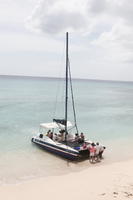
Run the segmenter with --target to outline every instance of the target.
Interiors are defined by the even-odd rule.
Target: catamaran
[[[40,131],[36,135],[32,137],[31,141],[45,150],[52,153],[60,156],[67,159],[74,160],[84,159],[89,158],[89,151],[87,147],[92,142],[85,139],[83,134],[82,132],[81,137],[80,137],[78,133],[78,129],[76,119],[76,114],[75,109],[73,92],[71,75],[70,68],[68,53],[68,31],[66,34],[66,60],[65,81],[65,99],[64,104],[65,102],[65,108],[64,119],[53,119],[52,122],[48,123],[41,123],[40,126]],[[70,91],[72,99],[72,103],[74,119],[74,126],[68,119],[68,83],[70,80]],[[74,133],[70,133],[70,129],[71,130],[75,128],[76,130],[76,134]]]

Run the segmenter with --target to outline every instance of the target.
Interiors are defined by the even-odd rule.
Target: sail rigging
[[[66,34],[66,83],[65,98],[65,122],[67,122],[68,114],[68,80],[70,80],[70,88],[72,101],[72,105],[74,117],[74,125],[76,129],[77,133],[78,133],[78,129],[77,125],[76,114],[74,100],[74,98],[72,84],[71,74],[70,65],[69,57],[68,52],[68,31]],[[65,141],[68,133],[67,127],[67,123],[65,123]]]
[[[65,141],[68,133],[68,127],[67,123],[68,119],[68,96],[69,96],[71,96],[72,108],[74,123],[74,124],[71,129],[75,128],[76,129],[76,133],[78,133],[77,121],[76,116],[76,112],[75,108],[74,97],[72,83],[71,73],[70,64],[69,56],[68,51],[68,31],[66,34],[66,63],[65,80],[65,106],[64,115],[64,119],[59,118],[55,118],[54,117],[53,122],[57,122],[56,123],[64,125],[65,137]],[[69,94],[69,89],[70,91],[70,95]]]
[[[68,109],[68,31],[66,34],[66,81],[65,96],[65,121],[67,122],[67,117],[68,117],[67,113]],[[67,133],[67,123],[65,125],[65,139],[66,141]]]
[[[71,75],[70,64],[68,53],[68,31],[66,34],[66,61],[65,82],[65,98],[62,99],[65,99],[65,111],[63,119],[57,118],[53,118],[53,122],[47,123],[41,123],[40,126],[39,135],[37,132],[37,135],[32,137],[31,141],[50,153],[53,153],[67,159],[73,160],[86,159],[90,156],[90,152],[88,146],[93,143],[90,141],[85,140],[83,132],[79,137],[78,133],[78,129],[77,125],[76,114],[74,98]],[[68,97],[71,93],[71,97],[74,121],[74,125],[73,127],[70,121],[68,121]],[[76,131],[75,138],[70,132],[70,130],[74,128],[76,128],[77,133]],[[46,133],[45,129],[49,130]],[[57,132],[54,132],[56,128]]]
[[[69,71],[70,83],[71,95],[72,101],[72,105],[74,117],[74,125],[76,129],[76,132],[79,133],[77,124],[76,113],[75,106],[74,97],[72,83],[71,73],[70,66],[70,60],[68,60],[68,67]]]

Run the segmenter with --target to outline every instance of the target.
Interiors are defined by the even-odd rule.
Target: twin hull
[[[40,147],[49,152],[57,155],[62,157],[66,159],[73,160],[79,160],[84,158],[88,158],[89,157],[89,153],[88,150],[84,151],[86,150],[82,151],[77,151],[69,147],[67,148],[66,144],[64,149],[62,146],[61,148],[61,145],[53,144],[52,144],[48,142],[42,141],[41,139],[34,137],[33,137],[31,141]]]

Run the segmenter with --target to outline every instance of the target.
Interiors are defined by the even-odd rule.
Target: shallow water
[[[4,184],[20,182],[29,179],[38,177],[63,174],[78,170],[82,170],[90,165],[88,161],[77,163],[71,163],[43,151],[31,143],[31,136],[38,132],[39,124],[43,122],[51,122],[54,117],[62,117],[64,108],[64,81],[56,79],[40,78],[10,77],[6,77],[0,76],[0,114],[1,118],[0,123],[0,183]],[[106,146],[105,157],[104,161],[101,163],[106,163],[113,162],[124,159],[130,159],[133,155],[133,122],[133,83],[100,81],[78,80],[74,80],[73,84],[77,117],[77,119],[79,130],[85,133],[88,139],[94,141],[98,141]],[[69,105],[70,114],[68,119],[72,120],[71,108]]]

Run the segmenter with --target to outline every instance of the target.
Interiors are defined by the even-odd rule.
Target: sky
[[[16,75],[37,76],[60,77],[64,76],[65,62],[65,33],[69,31],[69,57],[71,65],[71,69],[72,77],[77,78],[93,79],[112,80],[133,81],[133,4],[133,0],[0,0],[0,75]]]

